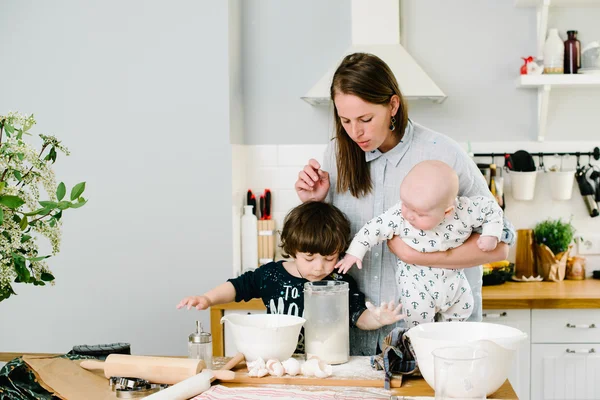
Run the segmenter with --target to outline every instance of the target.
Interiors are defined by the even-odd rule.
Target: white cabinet
[[[483,322],[501,324],[516,328],[526,333],[528,337],[521,345],[516,354],[509,375],[509,380],[520,400],[528,400],[530,397],[530,355],[531,319],[531,310],[513,309],[508,309],[504,310],[483,310]]]
[[[234,343],[233,338],[229,324],[225,323],[224,328],[224,353],[225,357],[232,357],[236,355],[237,349]],[[255,314],[266,314],[266,309],[262,310],[225,310],[223,315],[242,314],[246,315]]]
[[[596,352],[600,352],[600,344],[532,344],[532,375],[531,386],[532,400],[595,400],[600,399],[600,355]]]
[[[531,400],[596,400],[600,398],[600,309],[565,309],[543,310],[533,309],[532,316]]]

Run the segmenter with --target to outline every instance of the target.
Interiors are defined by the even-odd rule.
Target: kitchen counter
[[[483,287],[483,309],[595,309],[600,308],[600,280],[589,279],[580,281],[568,280],[560,282],[508,282],[500,285]],[[224,335],[223,326],[219,323],[226,310],[264,310],[265,306],[260,299],[254,299],[248,302],[232,303],[211,307],[210,316],[211,332],[213,336],[213,354],[221,357],[224,353]]]

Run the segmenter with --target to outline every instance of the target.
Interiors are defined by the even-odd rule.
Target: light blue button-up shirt
[[[347,215],[351,223],[352,232],[357,232],[364,224],[375,216],[381,214],[399,201],[400,184],[412,167],[423,160],[440,160],[453,167],[459,178],[459,196],[492,196],[484,178],[474,162],[456,142],[448,137],[410,121],[401,142],[385,154],[377,150],[365,153],[370,170],[373,187],[372,193],[357,199],[348,192],[336,193],[337,176],[335,146],[335,138],[326,148],[322,169],[329,172],[331,185],[326,201],[332,203]],[[352,268],[349,273],[357,280],[360,289],[372,303],[379,304],[383,301],[397,300],[399,297],[395,280],[396,263],[397,259],[384,243],[375,246],[365,256],[362,269]],[[352,355],[374,355],[378,344],[396,326],[388,326],[374,331],[363,331],[357,328],[352,328],[350,334],[350,351]],[[482,267],[465,268],[465,274],[471,286],[474,297],[474,310],[469,320],[481,321],[481,309]],[[510,223],[505,220],[502,241],[512,245],[515,237],[514,229]],[[397,324],[402,327],[403,322]]]

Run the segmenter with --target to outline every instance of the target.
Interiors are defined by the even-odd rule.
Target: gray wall
[[[449,97],[441,106],[424,100],[409,103],[411,119],[451,136],[459,141],[519,141],[536,140],[537,110],[536,91],[529,89],[517,89],[516,83],[523,56],[536,55],[535,8],[516,8],[513,1],[483,0],[401,0],[405,47]],[[247,112],[245,142],[251,144],[290,144],[325,143],[331,131],[330,108],[309,106],[299,98],[333,65],[350,43],[350,0],[295,2],[288,0],[251,0],[244,3],[244,107]],[[594,128],[598,123],[596,108],[600,100],[600,90],[555,90],[551,95],[547,140],[577,140],[592,140],[595,136]],[[563,32],[569,29],[579,29],[582,46],[592,40],[600,40],[600,9],[552,9],[549,27],[555,26]]]
[[[300,99],[340,57],[351,44],[350,15],[350,0],[245,0],[243,4],[242,24],[243,38],[243,85],[245,129],[244,138],[246,144],[302,144],[325,143],[331,131],[330,110],[326,107],[314,107]]]
[[[9,0],[0,5],[0,46],[2,50],[0,114],[14,109],[35,114],[39,122],[34,132],[57,134],[72,151],[72,156],[57,160],[56,175],[70,186],[82,180],[87,181],[87,206],[65,214],[62,253],[50,261],[57,281],[54,287],[37,288],[15,285],[18,295],[0,304],[0,351],[67,352],[73,345],[130,341],[136,354],[184,354],[197,316],[208,325],[208,312],[178,311],[174,307],[184,295],[200,294],[231,276],[231,150],[229,134],[228,2],[188,0],[173,2],[151,0],[87,2],[64,0],[50,2]]]

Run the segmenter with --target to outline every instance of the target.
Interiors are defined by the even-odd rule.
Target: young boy
[[[303,287],[306,282],[325,280],[346,281],[349,285],[349,314],[350,324],[364,330],[373,330],[398,321],[405,317],[400,313],[401,305],[396,306],[394,302],[384,303],[378,308],[366,302],[364,294],[359,291],[356,282],[349,276],[333,272],[341,254],[345,251],[350,241],[350,224],[345,215],[333,205],[320,202],[306,202],[292,209],[286,217],[281,234],[281,246],[285,257],[292,257],[292,261],[281,261],[268,263],[253,271],[249,271],[214,288],[203,295],[186,297],[177,305],[178,309],[185,307],[203,310],[215,305],[236,301],[247,301],[254,298],[261,298],[267,309],[267,313],[293,315],[302,317],[304,313]],[[296,352],[304,353],[304,340],[301,334]]]
[[[471,234],[473,228],[482,227],[482,234],[477,243],[482,252],[494,250],[501,236],[503,228],[503,211],[494,199],[485,197],[458,197],[458,177],[452,168],[441,161],[430,160],[419,163],[410,170],[400,186],[400,202],[381,215],[372,219],[359,230],[348,249],[344,258],[335,266],[343,274],[355,264],[360,268],[365,253],[373,246],[396,235],[414,249],[424,252],[446,251],[462,244]],[[400,297],[409,325],[433,321],[437,312],[443,320],[465,320],[472,314],[473,296],[462,269],[446,269],[408,264],[398,259],[396,276],[400,291]]]

